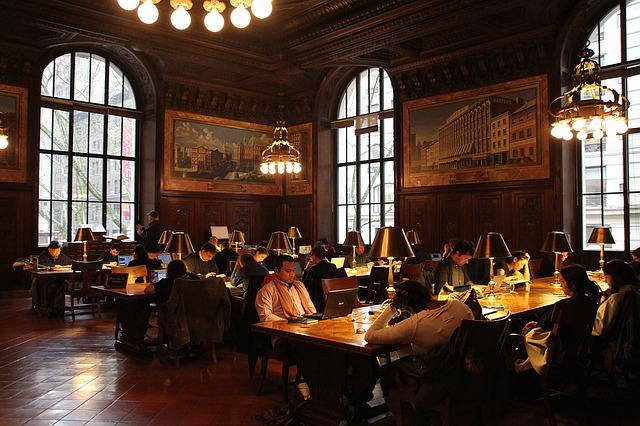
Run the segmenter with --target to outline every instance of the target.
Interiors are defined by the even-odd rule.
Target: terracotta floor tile
[[[77,408],[85,402],[81,400],[69,399],[64,399],[51,406],[52,409],[56,409],[73,410]]]
[[[63,418],[71,412],[71,410],[57,409],[49,409],[42,411],[42,412],[33,418],[37,418],[35,419],[59,420]]]
[[[62,419],[65,420],[79,420],[88,421],[95,417],[100,411],[96,410],[76,409],[71,412]]]

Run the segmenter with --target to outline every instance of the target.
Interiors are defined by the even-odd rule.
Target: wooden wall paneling
[[[472,234],[474,243],[483,234],[490,232],[500,232],[506,240],[508,240],[510,227],[506,227],[507,222],[504,216],[504,206],[502,192],[486,192],[484,193],[474,193],[472,196],[472,210],[473,214],[472,219],[473,230]]]
[[[296,240],[296,246],[303,245],[311,245],[319,238],[314,234],[313,211],[313,201],[312,196],[304,196],[300,197],[288,197],[286,204],[285,222],[280,225],[285,231],[291,226],[297,226],[303,238]]]
[[[194,245],[198,245],[199,238],[195,238],[196,235],[200,235],[195,225],[195,204],[193,199],[174,197],[176,198],[162,197],[160,205],[160,221],[162,229],[170,229],[174,231],[186,231],[190,236]]]
[[[196,228],[194,236],[203,243],[208,240],[211,234],[210,230],[210,226],[216,225],[229,227],[227,220],[227,209],[224,200],[218,200],[214,201],[209,199],[204,200],[198,200],[196,207],[196,214],[195,216]],[[199,244],[192,238],[192,242],[195,244]]]
[[[17,258],[29,255],[30,239],[27,237],[31,235],[31,227],[28,223],[32,216],[31,212],[31,206],[29,202],[30,193],[19,191],[0,191],[0,203],[3,207],[0,211],[0,235],[2,235],[2,244],[0,244],[0,272],[4,278],[0,288],[17,288],[21,283],[22,275],[13,271],[12,264]]]
[[[407,231],[412,229],[418,232],[421,240],[423,249],[433,252],[438,252],[442,245],[438,231],[438,220],[436,198],[435,194],[424,194],[417,196],[406,196],[400,198],[400,212],[401,226]]]
[[[473,240],[472,225],[474,219],[470,210],[471,194],[466,192],[460,192],[458,193],[452,193],[438,194],[437,199],[438,214],[436,226],[438,239],[442,244],[452,238]]]
[[[517,191],[513,193],[514,207],[513,221],[512,225],[513,229],[513,241],[509,247],[513,250],[524,249],[537,256],[542,245],[547,232],[552,229],[547,229],[553,223],[552,218],[548,218],[545,212],[549,211],[545,202],[545,191],[542,189],[538,191],[531,191],[523,192]]]
[[[259,231],[256,227],[257,214],[261,213],[259,206],[254,202],[235,201],[233,202],[227,203],[227,225],[231,233],[234,230],[239,230],[243,232],[246,241],[253,242]]]

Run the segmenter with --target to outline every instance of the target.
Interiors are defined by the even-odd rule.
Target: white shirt
[[[261,322],[270,321],[286,320],[287,319],[280,302],[278,292],[273,281],[271,281],[263,286],[257,293],[255,304],[257,312]],[[302,304],[301,297],[305,297],[308,299],[308,303],[312,305],[308,293],[300,295],[295,286],[291,285],[286,288],[292,299],[299,316],[303,315],[305,312]]]
[[[634,286],[624,286],[599,305],[591,334],[594,336],[601,336],[607,332],[613,323],[622,303],[626,290],[633,290]]]

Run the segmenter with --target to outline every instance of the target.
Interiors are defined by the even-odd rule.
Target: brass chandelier
[[[298,174],[302,170],[300,157],[300,151],[288,142],[288,130],[284,125],[284,121],[278,121],[274,131],[274,140],[262,153],[262,162],[260,166],[260,171],[264,174],[279,174],[290,173]]]
[[[563,95],[550,102],[550,112],[556,120],[551,129],[551,135],[558,139],[571,140],[575,137],[581,141],[585,140],[590,136],[595,139],[602,139],[605,134],[610,137],[626,133],[628,129],[626,111],[629,106],[629,101],[615,90],[601,84],[600,69],[599,63],[591,58],[594,54],[587,44],[580,53],[580,62],[575,66],[572,78],[572,88]]]
[[[244,28],[248,26],[251,20],[251,13],[247,10],[250,9],[254,16],[259,19],[266,19],[272,13],[272,0],[228,0],[233,9],[230,14],[230,19],[233,25],[238,28]],[[158,20],[159,12],[155,5],[163,0],[116,0],[121,8],[130,11],[137,9],[137,15],[144,24],[152,24]],[[202,7],[207,13],[204,18],[204,25],[210,32],[218,32],[224,27],[225,21],[222,13],[228,8],[222,0],[203,0]],[[168,0],[174,10],[171,15],[171,23],[177,30],[183,30],[189,27],[191,23],[191,17],[189,12],[193,7],[193,0]]]

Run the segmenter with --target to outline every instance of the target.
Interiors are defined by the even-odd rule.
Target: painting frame
[[[272,142],[273,127],[265,125],[223,118],[171,110],[166,110],[164,126],[164,153],[163,170],[161,182],[161,192],[168,192],[172,191],[179,192],[225,193],[234,194],[261,195],[270,195],[281,196],[283,189],[282,178],[277,175],[269,182],[250,182],[225,179],[216,180],[174,176],[175,156],[175,125],[177,121],[192,123],[201,126],[210,126],[212,130],[216,128],[231,129],[247,132],[259,132],[268,136]]]
[[[2,124],[9,137],[9,145],[6,152],[2,153],[7,159],[2,158],[0,162],[0,182],[26,183],[28,175],[27,160],[28,145],[27,140],[28,89],[23,87],[0,84],[0,101],[4,98],[10,98],[14,99],[15,105],[15,118],[6,119],[5,113],[0,114],[2,118]],[[1,164],[6,160],[12,164],[8,165]]]
[[[404,157],[402,175],[402,187],[408,189],[465,184],[491,183],[511,181],[548,179],[551,174],[550,159],[547,78],[544,74],[532,77],[441,95],[409,101],[403,103],[403,145]],[[476,165],[464,168],[455,168],[451,166],[462,163],[461,148],[450,146],[453,139],[459,144],[460,137],[452,138],[448,141],[443,129],[466,111],[472,110],[464,105],[476,106],[479,102],[496,97],[507,98],[514,97],[516,93],[528,93],[535,90],[535,125],[536,161],[529,163],[517,163],[517,152],[513,151],[514,158],[511,158],[512,131],[507,131],[506,151],[499,153],[506,163],[499,163],[494,159],[494,151],[481,153],[485,158],[477,163],[487,162],[487,165]],[[432,122],[412,122],[412,114],[416,118],[418,114],[440,117],[446,116],[446,119],[434,118]],[[418,129],[422,125],[422,135],[438,135],[437,139],[420,142],[420,135]],[[441,134],[446,153],[453,152],[458,158],[451,155],[443,160],[444,155],[439,150]],[[492,138],[491,128],[487,127],[489,142],[483,148],[491,150]],[[520,106],[515,105],[513,111],[502,112],[508,117],[520,110]],[[420,151],[419,166],[416,167],[416,151]],[[438,158],[431,163],[431,170],[427,169],[429,158]],[[432,154],[423,154],[437,144]],[[522,107],[530,105],[529,101],[523,101]],[[435,161],[451,161],[441,165]],[[452,108],[458,108],[447,117]],[[511,119],[507,119],[508,126]]]
[[[301,163],[302,167],[301,176],[297,176],[293,174],[286,175],[285,184],[286,195],[309,195],[313,193],[313,160],[312,127],[312,123],[305,123],[289,127],[288,126],[289,142],[297,148],[301,154]]]

